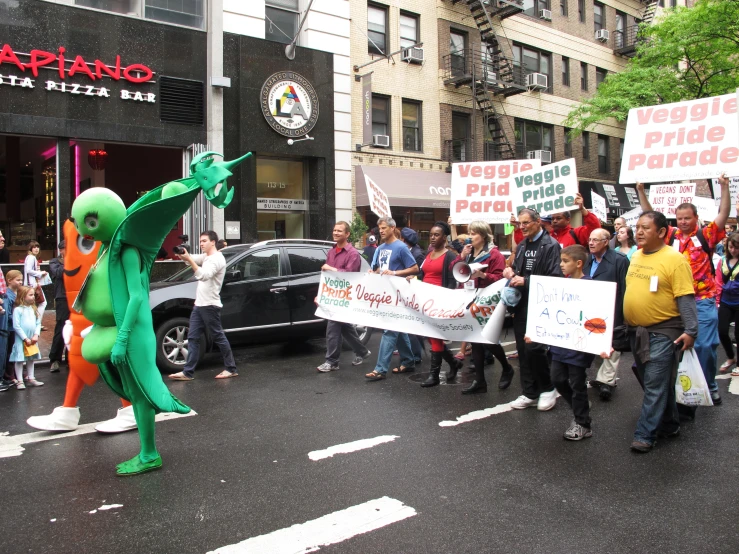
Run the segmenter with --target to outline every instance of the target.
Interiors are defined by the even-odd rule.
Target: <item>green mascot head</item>
[[[86,238],[98,241],[109,242],[120,224],[126,216],[126,208],[120,197],[109,189],[96,187],[85,191],[77,197],[72,206],[72,220],[79,234]]]

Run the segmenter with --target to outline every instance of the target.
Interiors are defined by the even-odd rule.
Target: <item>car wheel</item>
[[[188,341],[187,337],[189,329],[189,318],[177,317],[168,320],[159,325],[156,331],[156,343],[157,347],[156,356],[156,362],[161,371],[165,373],[174,373],[182,371],[186,362],[188,354]],[[201,337],[200,360],[204,357],[206,348],[205,337]]]

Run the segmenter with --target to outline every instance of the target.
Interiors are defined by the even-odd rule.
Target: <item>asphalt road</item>
[[[728,392],[730,379],[720,381],[723,406],[700,409],[696,421],[684,424],[679,438],[661,441],[652,453],[642,456],[629,451],[642,393],[630,370],[631,356],[622,359],[619,385],[611,402],[605,403],[591,390],[594,438],[574,444],[561,438],[573,415],[561,398],[553,411],[507,411],[457,425],[439,426],[471,412],[505,404],[520,395],[518,376],[509,390],[468,397],[460,396],[461,384],[420,389],[418,373],[368,384],[362,375],[373,367],[375,356],[359,368],[350,366],[351,352],[344,353],[341,371],[319,375],[314,368],[323,361],[323,341],[239,348],[235,351],[240,377],[216,382],[213,377],[223,368],[212,354],[193,382],[168,384],[173,393],[195,409],[198,415],[158,422],[158,444],[165,463],[162,470],[131,478],[116,478],[114,466],[139,451],[136,432],[107,436],[90,433],[75,435],[37,433],[24,423],[28,416],[48,413],[62,401],[66,373],[37,372],[45,387],[0,393],[0,433],[0,457],[12,437],[28,434],[21,454],[0,458],[4,528],[0,551],[46,553],[117,552],[204,553],[333,514],[348,515],[342,522],[321,520],[299,528],[296,553],[316,536],[334,544],[319,547],[322,552],[380,553],[481,552],[550,553],[739,553],[739,425],[739,397]],[[112,418],[119,403],[101,381],[81,397],[82,424]],[[393,437],[373,447],[313,461],[308,454],[333,446],[381,436]],[[260,544],[248,543],[254,552],[272,552],[289,541],[281,533]],[[488,367],[488,382],[497,383],[500,367]],[[372,515],[389,511],[388,520],[372,521]],[[339,531],[334,539],[325,539],[326,527]],[[379,336],[374,336],[369,347],[376,353]],[[232,550],[245,553],[247,544]]]

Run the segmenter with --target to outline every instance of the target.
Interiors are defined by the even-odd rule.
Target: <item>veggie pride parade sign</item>
[[[516,214],[525,208],[535,209],[542,216],[561,212],[571,209],[575,204],[575,197],[578,192],[578,182],[575,161],[573,157],[559,162],[547,165],[543,168],[530,170],[514,176],[515,188],[514,198]]]
[[[729,94],[720,96],[676,103],[630,109],[628,117],[619,183],[683,181],[695,179],[717,177],[723,172],[730,176],[739,174],[739,132],[737,116],[737,94]]]
[[[317,303],[316,316],[327,319],[448,340],[484,343],[497,343],[506,310],[502,304],[498,307],[501,291],[506,283],[505,278],[483,289],[475,290],[460,289],[452,290],[429,284],[414,279],[409,282],[405,278],[385,276],[368,273],[322,272]],[[490,323],[484,336],[482,331]]]

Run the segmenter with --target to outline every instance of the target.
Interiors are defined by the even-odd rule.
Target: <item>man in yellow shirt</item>
[[[643,404],[631,447],[632,451],[644,453],[651,451],[658,436],[673,437],[679,435],[679,419],[674,389],[679,352],[692,347],[698,334],[698,319],[690,265],[680,253],[665,245],[664,238],[668,229],[667,220],[662,213],[647,210],[640,216],[636,228],[636,240],[640,250],[634,253],[626,278],[626,289],[624,297],[624,317],[630,328],[631,348],[636,361],[638,374],[644,389]]]

